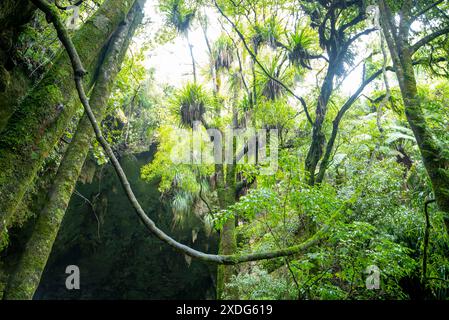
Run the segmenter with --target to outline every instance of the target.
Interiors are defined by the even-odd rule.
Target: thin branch
[[[387,65],[388,61],[387,46],[383,30],[380,28],[379,33],[380,31],[380,44],[382,52],[383,58],[382,70],[384,81],[386,92],[386,94],[384,98],[378,107],[377,114],[377,125],[380,133],[383,138],[383,136],[384,130],[382,126],[381,120],[383,111],[383,109],[391,98],[391,92],[387,74]]]
[[[76,195],[85,201],[90,206],[95,217],[97,221],[97,236],[99,240],[101,238],[100,233],[100,221],[98,216],[95,210],[94,206],[90,200],[88,199],[75,189],[74,190],[74,194]]]
[[[130,184],[123,170],[112,149],[104,137],[93,113],[84,89],[83,82],[83,77],[86,73],[75,47],[69,36],[67,31],[61,22],[58,14],[52,6],[44,0],[30,0],[41,10],[45,13],[57,31],[59,38],[69,55],[75,75],[75,82],[79,97],[87,115],[91,123],[98,141],[108,156],[118,176],[124,190],[137,215],[148,230],[159,239],[185,255],[207,262],[218,264],[233,265],[245,262],[255,261],[290,256],[303,252],[319,242],[326,236],[329,226],[326,225],[310,238],[300,244],[286,248],[269,252],[263,252],[244,255],[220,255],[208,254],[194,249],[178,242],[159,229],[154,222],[146,214],[132,191]]]
[[[436,7],[440,4],[444,2],[446,0],[439,0],[434,3],[431,4],[424,8],[420,11],[417,13],[413,15],[412,20],[413,21],[417,19],[421,16],[423,15],[432,9]]]
[[[441,14],[442,14],[445,19],[448,20],[449,20],[449,15],[444,11],[440,8],[439,7],[437,8],[440,13]]]
[[[426,45],[434,40],[439,37],[443,35],[449,34],[449,27],[447,27],[442,29],[441,29],[430,34],[426,36],[414,44],[411,48],[411,55],[415,54],[420,48]]]
[[[200,186],[199,196],[200,198],[207,207],[209,211],[209,213],[212,217],[213,215],[213,211],[210,206],[208,202],[206,200],[203,195],[203,186],[201,182],[201,181],[199,182]]]
[[[243,66],[239,51],[237,42],[235,40],[224,27],[220,19],[218,19],[222,28],[231,40],[236,49],[236,54],[239,65],[239,71],[244,87],[249,99],[252,99],[252,96],[246,81],[245,77],[243,73]]]
[[[344,44],[342,52],[344,52],[357,40],[363,36],[368,35],[373,32],[378,30],[376,29],[378,28],[369,28],[371,29],[367,29],[357,34],[351,38]]]

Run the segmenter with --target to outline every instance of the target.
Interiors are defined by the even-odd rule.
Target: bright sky
[[[158,81],[169,83],[178,87],[182,86],[186,82],[192,79],[193,75],[192,70],[192,63],[189,49],[186,38],[178,36],[175,40],[147,53],[145,65],[149,68],[155,68],[155,76]],[[193,48],[193,52],[197,66],[197,73],[200,77],[200,68],[208,65],[208,53],[203,31],[201,27],[196,23],[194,27],[189,33],[189,38]],[[145,16],[152,21],[149,31],[149,35],[154,35],[157,31],[164,23],[163,18],[158,11],[157,4],[158,0],[149,0],[145,7]],[[208,30],[208,38],[213,44],[213,40],[218,38],[221,32],[219,25],[209,23]],[[208,12],[209,20],[213,21],[214,12]]]
[[[179,36],[174,40],[147,53],[145,65],[149,68],[155,68],[155,78],[160,82],[168,83],[177,87],[180,87],[188,81],[192,79],[192,66],[190,54],[186,38]],[[188,35],[192,44],[195,60],[197,63],[197,73],[200,78],[200,68],[206,66],[208,62],[208,52],[202,29],[197,22]],[[162,17],[157,8],[158,0],[148,0],[145,9],[145,16],[153,22],[148,28],[148,35],[154,35],[164,22]],[[342,84],[341,89],[344,94],[349,96],[355,92],[361,83],[361,77],[363,68],[362,64],[350,74]],[[218,38],[221,33],[220,23],[213,22],[218,20],[218,13],[212,10],[207,12],[209,17],[208,36],[210,42],[212,43]],[[307,94],[316,84],[315,73],[308,73],[310,74],[295,91],[299,95]],[[366,44],[371,41],[378,41],[378,35],[372,36],[359,46],[359,56],[356,62],[369,55]]]

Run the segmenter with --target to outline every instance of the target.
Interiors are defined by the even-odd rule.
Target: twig
[[[78,196],[84,200],[85,202],[89,204],[95,217],[97,221],[97,235],[99,239],[101,238],[100,235],[100,222],[99,218],[91,201],[89,200],[85,197],[79,192],[75,189],[74,190],[74,194]]]

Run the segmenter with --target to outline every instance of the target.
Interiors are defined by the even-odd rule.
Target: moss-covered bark
[[[15,43],[22,30],[23,26],[31,20],[36,9],[34,5],[28,0],[4,0],[0,2],[0,26],[2,26],[0,33],[0,133],[15,109],[18,99],[24,96],[31,82],[21,66],[16,66],[12,58],[15,53]]]
[[[73,191],[95,134],[87,116],[83,116],[79,124],[75,135],[62,161],[48,197],[47,203],[37,219],[35,229],[14,272],[11,276],[4,297],[6,299],[31,299],[38,286],[42,273],[46,264]],[[104,61],[99,71],[98,79],[91,95],[90,102],[98,121],[102,120],[107,104],[107,100],[114,84],[114,80],[120,69],[120,66],[136,27],[141,22],[142,16],[140,5],[136,2],[135,6],[129,14],[125,23],[120,25],[112,39]]]
[[[235,165],[226,165],[226,174],[225,174],[223,165],[217,164],[215,168],[217,179],[217,191],[220,208],[225,209],[229,206],[235,203],[236,196]],[[236,221],[234,217],[230,217],[224,224],[220,232],[219,243],[219,254],[224,255],[232,255],[236,253],[237,247],[235,229]],[[217,269],[217,299],[222,299],[227,298],[236,299],[238,298],[235,292],[226,286],[230,281],[236,270],[236,267],[231,265],[219,265]]]
[[[5,51],[5,55],[11,48],[16,37],[19,32],[21,27],[25,24],[29,22],[36,8],[29,0],[3,0],[0,3],[0,25],[2,25],[2,30],[0,30],[0,48]],[[2,62],[4,60],[0,60]],[[3,58],[7,59],[6,57]]]
[[[29,0],[2,0],[0,3],[0,24],[2,27],[0,30],[0,92],[8,85],[7,81],[7,75],[3,72],[9,72],[14,66],[12,59],[15,43],[24,25],[28,23],[32,18],[36,8]]]
[[[379,0],[379,4],[381,15],[382,26],[394,65],[403,99],[407,119],[417,141],[423,160],[425,166],[431,181],[434,192],[435,198],[440,209],[446,213],[444,220],[449,233],[449,159],[427,124],[422,108],[422,104],[419,98],[415,73],[413,62],[413,54],[416,50],[411,46],[409,38],[410,27],[413,20],[412,13],[412,2],[409,0],[405,0],[400,11],[400,24],[398,29],[396,26],[396,22],[391,9],[386,1]]]
[[[8,82],[5,87],[4,91],[0,91],[0,134],[6,126],[16,107],[19,100],[25,96],[28,90],[32,84],[32,80],[28,76],[25,71],[22,67],[17,67],[10,71],[5,71],[8,78]]]
[[[43,79],[24,100],[11,118],[0,137],[0,166],[2,170],[0,174],[0,237],[4,236],[8,226],[14,223],[14,212],[45,157],[48,155],[67,126],[70,120],[79,108],[79,104],[76,98],[72,67],[68,56],[64,51],[55,62],[52,68]],[[94,15],[75,35],[74,42],[77,49],[87,71],[93,74],[102,49],[120,22],[124,20],[134,1],[107,0]]]
[[[235,229],[235,218],[229,218],[224,224],[220,234],[219,250],[219,254],[226,255],[230,255],[235,254],[237,248],[236,244]],[[235,273],[235,266],[219,265],[217,271],[217,299],[221,300],[225,298],[237,299],[238,298],[233,291],[226,287],[226,284],[228,284]]]
[[[424,164],[432,182],[435,198],[441,210],[446,213],[445,222],[449,232],[449,158],[445,157],[444,151],[439,144],[433,134],[426,121],[418,95],[416,81],[411,56],[404,66],[404,74],[400,80],[401,86],[401,91],[403,96],[406,116],[409,124],[413,131],[420,149]]]
[[[224,175],[222,164],[217,166],[216,172],[217,176],[218,195],[220,208],[225,209],[235,202],[235,173],[234,166],[230,165],[227,168],[226,178]],[[237,248],[235,232],[235,218],[231,216],[224,224],[220,232],[219,245],[219,254],[224,255],[230,255],[235,254]],[[231,278],[235,273],[235,267],[233,266],[219,265],[217,271],[217,299],[230,298],[236,298],[226,285],[226,284],[230,282]]]

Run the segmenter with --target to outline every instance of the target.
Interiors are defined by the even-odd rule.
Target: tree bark
[[[0,240],[4,237],[8,227],[14,223],[14,212],[32,180],[41,165],[43,160],[49,153],[63,133],[71,119],[80,106],[76,97],[76,90],[72,80],[74,75],[69,57],[65,52],[59,56],[52,68],[43,79],[24,100],[9,121],[0,138],[0,166],[2,170],[0,174]],[[93,74],[103,48],[120,22],[124,20],[134,1],[107,0],[94,15],[76,34],[74,38],[74,43],[85,64],[86,69],[89,73]]]
[[[335,62],[329,62],[329,68],[323,83],[317,105],[315,121],[313,125],[312,142],[306,159],[306,163],[305,167],[308,175],[308,180],[310,185],[315,185],[315,175],[318,164],[323,154],[323,149],[326,143],[326,139],[322,129],[326,114],[327,114],[327,106],[333,90],[333,83],[335,75],[334,68],[331,64]]]
[[[339,111],[337,115],[333,121],[332,132],[329,141],[327,142],[326,149],[325,153],[321,161],[318,175],[316,178],[316,183],[322,183],[327,169],[330,163],[331,157],[334,147],[337,136],[340,123],[343,118],[345,114],[355,102],[362,93],[366,86],[376,79],[376,78],[382,74],[383,70],[379,70],[370,77],[362,82],[361,86],[358,89],[346,102]]]
[[[223,165],[216,165],[217,185],[218,186],[217,190],[220,208],[223,210],[235,202],[235,165],[227,165],[227,171],[225,176],[223,170]],[[236,253],[237,249],[235,230],[236,221],[234,217],[230,217],[223,225],[222,229],[220,230],[219,249],[219,255],[232,255]],[[235,266],[219,265],[217,271],[217,299],[221,300],[225,298],[232,298],[236,299],[235,292],[226,287],[235,273]]]
[[[32,299],[34,293],[38,286],[43,271],[49,256],[58,231],[88,152],[94,136],[94,132],[86,115],[80,121],[75,135],[64,156],[55,179],[48,196],[48,201],[38,217],[34,231],[24,250],[19,262],[10,278],[5,294],[4,299]],[[141,22],[143,14],[137,1],[124,23],[121,24],[112,38],[103,63],[100,69],[98,79],[91,95],[90,101],[96,117],[100,121],[104,117],[107,101],[113,87],[115,77],[118,73],[125,54],[136,27]]]
[[[18,100],[24,96],[31,83],[26,73],[21,66],[16,66],[11,58],[15,55],[15,45],[24,25],[28,23],[32,18],[36,8],[29,0],[3,0],[0,4],[0,26],[2,26],[0,33],[0,133],[4,128],[8,120],[14,111]]]
[[[414,54],[420,46],[425,45],[426,41],[420,40],[417,45],[413,46],[409,43],[409,37],[410,25],[413,18],[411,15],[412,4],[410,0],[405,0],[400,12],[400,20],[399,27],[397,27],[390,8],[384,0],[378,0],[381,16],[382,26],[394,65],[404,103],[406,117],[415,137],[423,159],[424,164],[431,181],[436,201],[440,209],[445,213],[444,220],[448,233],[449,231],[449,159],[444,156],[444,151],[433,134],[427,123],[422,109],[422,105],[418,95],[417,82],[412,58]],[[426,37],[427,41],[432,41],[434,37]],[[445,34],[436,32],[435,34]],[[449,33],[448,29],[445,33]]]
[[[79,98],[90,121],[95,133],[96,138],[108,156],[119,178],[121,184],[126,194],[138,217],[151,234],[163,242],[180,252],[193,258],[206,262],[227,265],[235,265],[241,263],[294,255],[302,253],[318,243],[328,236],[329,226],[325,225],[316,233],[311,237],[300,244],[277,250],[266,252],[260,252],[243,255],[236,254],[228,255],[220,255],[208,254],[194,249],[176,241],[160,229],[157,226],[148,216],[142,208],[136,197],[124,172],[112,149],[107,141],[104,137],[94,115],[85,92],[82,79],[85,73],[82,63],[75,47],[67,32],[61,22],[57,13],[53,11],[51,5],[44,0],[33,0],[49,17],[58,32],[58,36],[69,54],[72,64],[73,69],[76,73],[75,82]],[[332,217],[332,219],[341,213],[339,208]]]
[[[217,191],[219,200],[220,207],[223,211],[236,202],[236,163],[236,142],[233,132],[231,137],[226,137],[225,145],[231,145],[232,157],[232,163],[226,165],[226,175],[224,175],[223,169],[223,165],[216,165],[216,172],[220,182],[216,181],[219,187]],[[236,266],[219,265],[217,271],[217,299],[238,299],[238,294],[235,289],[227,287],[233,277],[236,273]],[[220,232],[219,255],[232,255],[237,252],[236,229],[236,220],[233,215],[225,222]],[[234,104],[233,111],[232,129],[238,129],[238,111]],[[234,97],[234,103],[237,99],[238,91],[235,88]],[[225,156],[226,160],[230,155],[226,154]],[[225,154],[226,150],[221,153]]]

